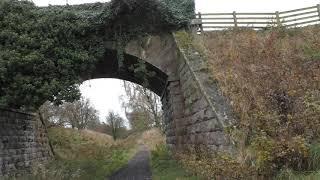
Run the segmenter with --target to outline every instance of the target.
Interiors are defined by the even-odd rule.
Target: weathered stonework
[[[189,150],[193,150],[197,147],[204,147],[216,151],[231,151],[232,145],[228,137],[224,132],[226,127],[232,124],[233,119],[230,107],[226,98],[224,98],[219,89],[218,85],[212,78],[208,70],[208,64],[204,58],[193,48],[184,49],[179,43],[179,39],[171,34],[162,34],[162,35],[146,37],[130,42],[126,47],[126,53],[130,54],[151,64],[156,67],[167,75],[167,82],[164,91],[161,95],[165,119],[167,142],[168,146],[174,149]]]
[[[167,143],[169,146],[179,150],[187,150],[194,151],[198,148],[202,148],[209,149],[213,151],[220,151],[231,152],[233,148],[232,142],[225,132],[225,128],[232,124],[233,120],[232,111],[227,99],[222,94],[219,89],[218,85],[212,78],[208,70],[208,64],[204,58],[196,51],[192,47],[185,49],[179,45],[179,39],[175,38],[178,53],[177,58],[178,64],[177,75],[176,79],[180,79],[172,84],[169,82],[167,89],[167,94],[165,103],[163,103],[166,108],[167,130]],[[179,111],[178,115],[171,113],[176,110]],[[181,101],[174,101],[170,98],[177,98]],[[172,93],[172,89],[174,89],[174,93]]]
[[[98,62],[96,71],[88,76],[83,77],[83,79],[106,78],[115,78],[128,80],[141,85],[143,79],[136,77],[130,66],[142,61],[147,65],[147,69],[156,72],[156,76],[149,77],[149,89],[161,96],[163,107],[165,120],[167,143],[171,149],[196,151],[203,148],[215,151],[225,151],[230,152],[234,149],[232,143],[224,130],[234,121],[229,103],[220,91],[218,85],[211,76],[208,70],[208,65],[205,59],[192,47],[185,49],[179,44],[179,40],[174,35],[168,34],[164,34],[157,36],[145,37],[127,44],[124,59],[124,68],[119,70],[118,65],[117,53],[112,42],[110,44],[109,50],[106,50],[105,58]],[[44,161],[49,158],[48,143],[44,130],[39,122],[35,120],[32,115],[13,111],[4,110],[0,110],[0,176],[30,170],[31,164],[40,161]]]
[[[37,121],[33,115],[12,110],[0,109],[0,177],[13,176],[20,176],[24,173],[30,173],[31,167],[34,163],[47,161],[51,157],[50,152],[48,146],[48,141],[47,136],[41,122]]]

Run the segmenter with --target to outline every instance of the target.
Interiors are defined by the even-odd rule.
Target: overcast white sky
[[[241,12],[269,12],[289,10],[293,9],[306,7],[315,5],[320,3],[320,0],[196,0],[196,12],[230,12],[234,11]],[[98,79],[94,80],[86,81],[81,87],[81,91],[84,96],[90,99],[90,100],[97,110],[99,110],[101,120],[104,120],[104,118],[108,112],[108,111],[113,110],[118,113],[125,118],[124,112],[121,107],[121,104],[119,100],[119,96],[123,95],[124,91],[121,85],[122,84],[120,80],[112,79]],[[61,5],[66,4],[67,0],[33,0],[34,3],[39,6],[47,6],[48,4],[55,5]],[[68,4],[77,4],[99,2],[106,2],[109,0],[68,0]]]

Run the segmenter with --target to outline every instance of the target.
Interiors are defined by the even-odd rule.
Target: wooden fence
[[[319,23],[320,21],[320,3],[319,5],[304,8],[281,12],[277,11],[272,13],[238,13],[234,11],[233,13],[200,13],[196,14],[196,19],[192,20],[191,24],[197,27],[200,32],[206,31],[226,29],[227,28],[243,28],[264,29],[270,27],[280,27],[278,26],[287,27],[293,27],[302,26]]]

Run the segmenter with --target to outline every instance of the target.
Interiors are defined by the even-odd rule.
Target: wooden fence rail
[[[319,5],[304,8],[281,12],[277,11],[273,13],[238,13],[235,11],[232,13],[200,13],[196,14],[196,18],[191,22],[192,25],[197,27],[200,32],[224,29],[229,28],[243,28],[264,29],[270,27],[280,27],[278,26],[287,27],[294,27],[315,24],[320,22],[320,3]]]

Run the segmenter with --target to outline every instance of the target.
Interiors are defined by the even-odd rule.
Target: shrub
[[[320,29],[318,25],[309,27],[292,29],[278,28],[262,31],[256,31],[247,29],[234,31],[230,30],[204,33],[202,36],[194,35],[192,39],[194,49],[198,49],[209,62],[211,75],[218,83],[224,95],[228,97],[230,101],[238,120],[234,127],[227,129],[237,149],[237,154],[230,156],[230,162],[218,156],[206,160],[209,167],[220,170],[206,171],[209,177],[219,176],[221,172],[225,174],[231,173],[230,177],[245,177],[253,169],[259,174],[266,178],[276,175],[282,169],[291,169],[295,171],[307,171],[309,166],[314,167],[312,157],[316,160],[318,156],[313,152],[314,148],[312,144],[320,138],[320,63],[319,59],[320,47]],[[185,39],[183,45],[190,47],[189,38],[185,37],[185,32],[175,37]],[[239,171],[233,171],[238,165],[248,171],[236,174]],[[193,168],[206,167],[194,161],[194,165],[187,164]]]
[[[151,151],[152,157],[152,163],[151,161],[152,169],[153,179],[158,180],[197,180],[202,178],[195,176],[193,176],[184,169],[182,167],[177,161],[173,159],[172,155],[164,144],[159,144],[161,145],[156,146],[155,150]]]
[[[312,170],[320,170],[320,145],[319,143],[315,143],[310,146],[310,153],[308,163],[309,161],[309,169]]]
[[[247,165],[239,162],[227,153],[223,153],[213,154],[209,152],[202,152],[200,156],[190,152],[180,152],[174,154],[178,159],[188,171],[193,173],[201,177],[204,177],[208,179],[259,179],[259,175],[254,170],[254,169]]]

